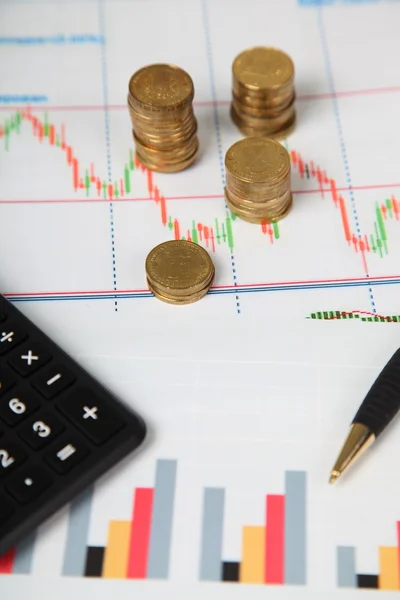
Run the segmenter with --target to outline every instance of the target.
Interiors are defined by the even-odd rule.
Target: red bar
[[[55,130],[54,125],[50,125],[49,128],[49,143],[52,145],[54,145],[55,141]]]
[[[340,209],[342,218],[342,222],[345,235],[345,239],[349,242],[351,240],[351,236],[350,229],[348,221],[347,213],[343,197],[341,196],[339,197]]]
[[[109,198],[110,200],[113,198],[114,188],[113,190],[113,186],[110,182],[108,185],[108,192]]]
[[[396,199],[393,194],[392,198],[392,202],[393,208],[395,215],[396,220],[400,219],[399,218],[399,208],[398,203]]]
[[[13,570],[14,559],[15,555],[15,549],[11,549],[6,553],[1,556],[0,557],[0,574],[11,574]]]
[[[203,236],[202,238],[203,231],[203,227],[201,223],[199,223],[198,222],[197,227],[199,233],[199,237],[200,241],[203,241]]]
[[[297,161],[297,155],[296,151],[292,150],[291,151],[291,158],[294,165],[296,165]]]
[[[284,584],[284,535],[285,513],[285,499],[284,495],[267,495],[266,504],[266,534],[265,583],[274,584]]]
[[[76,192],[77,188],[78,190],[79,184],[78,163],[78,162],[76,158],[75,157],[72,161],[73,173],[73,186]]]
[[[72,159],[72,148],[69,146],[66,147],[67,155],[67,162],[70,166]]]
[[[65,149],[66,142],[65,141],[65,124],[62,124],[61,127],[61,148],[64,149]]]
[[[180,240],[180,232],[179,223],[177,219],[175,219],[174,222],[174,235],[176,240]]]
[[[167,221],[167,214],[166,205],[166,201],[164,196],[161,196],[160,200],[161,202],[161,217],[163,225],[166,225]]]
[[[210,230],[211,232],[211,236],[210,234],[212,245],[212,251],[215,252],[215,238],[213,228],[211,228]]]
[[[147,174],[147,185],[150,197],[152,195],[153,187],[153,176],[151,171],[148,171]]]
[[[130,543],[130,547],[128,561],[127,577],[134,579],[142,579],[146,578],[150,535],[153,500],[153,488],[137,488],[135,492]]]
[[[336,184],[335,180],[331,179],[330,181],[332,197],[334,202],[337,204],[337,193]]]

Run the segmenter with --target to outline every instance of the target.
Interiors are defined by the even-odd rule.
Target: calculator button
[[[20,504],[25,504],[35,499],[39,496],[52,485],[53,479],[49,472],[43,468],[35,465],[27,465],[8,480],[5,486],[6,491],[16,499]]]
[[[33,341],[29,341],[24,343],[17,349],[13,353],[7,361],[16,372],[23,377],[29,376],[45,364],[48,363],[51,358],[50,353],[44,349],[41,345]]]
[[[16,377],[9,367],[0,364],[0,399],[3,394],[7,392],[16,382]]]
[[[34,419],[33,417],[21,427],[18,433],[25,442],[34,449],[38,450],[54,440],[65,428],[64,424],[51,413],[39,412]]]
[[[41,394],[45,398],[50,400],[58,394],[68,388],[75,380],[75,376],[67,369],[61,365],[54,364],[35,378],[32,384]]]
[[[3,495],[0,495],[0,527],[9,520],[10,517],[15,513],[15,509],[11,501]]]
[[[51,451],[44,455],[46,462],[56,471],[61,474],[65,474],[82,461],[89,453],[88,447],[78,438],[72,435],[65,435],[58,443],[54,445]]]
[[[4,326],[0,326],[0,355],[6,354],[8,352],[25,340],[27,338],[27,334],[20,330],[19,324],[5,322]]]
[[[34,391],[27,387],[17,387],[6,395],[0,402],[0,418],[10,426],[14,426],[23,420],[40,406],[40,400]]]
[[[103,443],[120,430],[125,424],[123,419],[89,389],[80,387],[75,389],[66,396],[56,407],[95,443],[99,445]]]
[[[27,457],[26,453],[21,446],[13,442],[9,441],[3,438],[0,442],[0,478],[5,476],[12,472],[17,467],[24,462]]]

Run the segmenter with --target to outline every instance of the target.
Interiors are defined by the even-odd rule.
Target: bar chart
[[[137,487],[133,490],[131,520],[111,520],[108,525],[107,538],[104,546],[93,546],[88,542],[91,518],[95,494],[93,488],[88,488],[70,505],[65,546],[63,553],[62,576],[113,579],[168,579],[170,562],[175,496],[177,465],[177,460],[159,459],[156,464],[155,487]],[[0,574],[31,574],[36,544],[36,534],[19,546],[0,557]]]
[[[356,548],[352,546],[337,546],[337,582],[339,587],[348,588],[377,589],[391,591],[400,590],[400,520],[396,524],[396,533],[398,542],[396,546],[380,546],[378,549],[378,560],[379,568],[377,573],[357,573],[356,566]]]
[[[279,585],[306,585],[307,532],[306,523],[306,473],[302,471],[285,471],[285,494],[267,494],[264,499],[265,515],[265,522],[259,525],[244,525],[241,534],[241,558],[237,561],[224,561],[222,555],[226,492],[225,488],[205,487],[203,495],[202,533],[199,580],[206,581],[236,582],[246,584]]]

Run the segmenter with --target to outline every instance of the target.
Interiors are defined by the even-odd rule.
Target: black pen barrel
[[[400,348],[394,354],[380,373],[371,387],[355,416],[352,422],[362,424],[369,428],[377,437],[386,427],[395,416],[400,408]]]

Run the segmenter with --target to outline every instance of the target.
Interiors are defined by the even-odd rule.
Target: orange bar
[[[242,557],[240,571],[240,581],[244,583],[264,584],[266,527],[260,526],[244,526],[242,534]]]
[[[111,521],[109,525],[108,538],[107,544],[104,555],[102,577],[107,578],[126,578],[128,559],[130,536],[132,523],[128,521]]]
[[[379,547],[379,554],[380,572],[379,577],[379,589],[386,590],[400,590],[399,574],[398,547]]]

